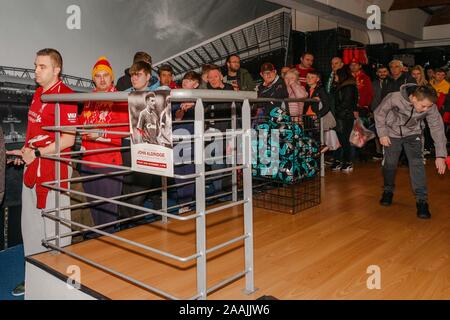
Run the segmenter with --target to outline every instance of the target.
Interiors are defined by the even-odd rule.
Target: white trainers
[[[346,172],[352,172],[353,170],[353,164],[351,163],[347,163],[343,165],[341,169],[341,171]]]

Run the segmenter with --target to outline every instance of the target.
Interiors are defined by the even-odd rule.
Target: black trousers
[[[338,159],[334,159],[346,163],[351,162],[352,158],[352,147],[350,141],[350,137],[353,127],[354,123],[354,119],[336,119],[337,124],[335,129],[340,143],[342,147],[342,152],[338,153]]]
[[[417,201],[422,200],[427,201],[427,192],[425,168],[422,155],[422,140],[420,135],[411,136],[402,138],[390,138],[391,142],[391,147],[384,147],[383,173],[384,177],[384,192],[394,192],[395,188],[395,179],[399,158],[403,148],[409,163],[409,171],[412,188]]]

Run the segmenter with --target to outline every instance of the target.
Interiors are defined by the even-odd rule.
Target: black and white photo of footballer
[[[134,144],[146,143],[151,144],[160,145],[165,147],[172,148],[172,125],[170,100],[168,91],[158,91],[156,92],[139,92],[131,93],[136,99],[132,98],[129,103],[130,115],[130,119],[132,127],[132,139]],[[139,95],[142,99],[137,99]]]

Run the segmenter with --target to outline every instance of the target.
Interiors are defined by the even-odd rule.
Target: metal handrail
[[[279,103],[299,102],[318,103],[318,100],[303,98],[288,98],[284,99],[266,98],[258,98],[256,92],[252,91],[226,91],[199,89],[194,90],[182,89],[175,89],[170,91],[170,98],[171,102],[187,102],[192,101],[194,102],[200,99],[205,102],[223,102],[242,101],[247,100],[251,103],[266,102],[281,102]],[[98,92],[94,93],[62,94],[42,95],[41,101],[45,102],[71,102],[104,101],[127,102],[129,93],[127,92]]]
[[[61,180],[59,168],[61,162],[69,162],[106,167],[119,170],[124,174],[131,173],[131,167],[106,164],[62,157],[69,155],[59,151],[55,154],[43,156],[43,158],[55,160],[57,173],[55,181],[44,183],[43,186],[56,191],[55,209],[42,211],[42,216],[54,220],[56,224],[54,237],[44,239],[46,245],[60,252],[68,252],[59,246],[59,238],[85,231],[90,231],[181,262],[185,262],[196,259],[197,263],[197,294],[194,298],[205,299],[208,293],[244,275],[245,279],[246,292],[250,293],[254,291],[253,252],[252,184],[251,163],[251,103],[278,102],[282,103],[295,102],[303,102],[318,103],[314,99],[257,99],[257,92],[241,92],[229,91],[176,89],[170,92],[170,102],[196,101],[195,107],[194,134],[189,136],[194,141],[194,162],[197,170],[194,174],[174,175],[177,179],[196,179],[185,184],[196,184],[196,213],[185,216],[171,214],[167,211],[182,205],[178,205],[167,208],[167,203],[163,204],[163,210],[155,210],[123,202],[118,200],[134,195],[126,195],[111,198],[107,198],[83,192],[61,187],[61,181],[84,181],[85,177]],[[161,216],[163,220],[169,218],[181,221],[196,220],[196,238],[197,250],[193,255],[186,257],[181,257],[99,230],[108,224],[91,227],[60,217],[60,212],[69,208],[60,206],[59,201],[61,192],[85,196],[94,200],[69,207],[75,208],[90,204],[106,202],[128,207],[143,212],[139,217],[144,217],[153,214]],[[232,137],[233,157],[236,153],[237,144],[235,142],[236,136],[242,136],[241,151],[244,160],[243,164],[214,170],[206,171],[204,148],[205,138],[219,136],[218,133],[205,133],[204,126],[205,119],[204,112],[204,103],[229,103],[233,117],[221,119],[232,123],[232,132],[224,135]],[[206,283],[206,255],[239,241],[244,241],[245,255],[245,271],[238,274],[208,289]],[[222,210],[242,205],[244,208],[244,235],[217,245],[211,249],[206,249],[206,215],[213,214]],[[109,101],[122,102],[128,101],[129,92],[115,92],[113,93],[90,93],[43,95],[42,102],[56,102],[56,121],[55,126],[45,128],[56,132],[56,142],[58,151],[61,132],[67,130],[85,132],[104,132],[96,125],[60,126],[59,115],[59,102]],[[228,173],[233,176],[232,191],[205,197],[206,180],[223,178]],[[87,259],[83,257],[85,261],[119,276],[158,294],[171,298],[177,298],[172,295],[142,283]],[[214,208],[206,209],[206,200],[219,198],[232,194],[233,202]],[[83,229],[82,230],[61,235],[59,231],[59,223],[63,223]],[[244,170],[244,186],[242,190],[238,190],[236,180],[237,170]],[[241,112],[242,130],[237,129],[237,119],[236,111],[237,103],[242,104]],[[163,203],[167,201],[167,191],[169,187],[166,178],[162,178],[164,182],[162,188],[156,188],[163,191]],[[117,131],[107,131],[111,134],[126,135],[131,134]],[[243,191],[243,200],[237,200],[237,193]],[[115,127],[129,124],[116,124],[114,125],[103,125],[103,127]],[[125,148],[106,148],[111,151],[129,149]],[[114,223],[129,221],[138,218],[132,217]],[[94,175],[86,178],[99,178],[103,175]],[[70,155],[83,154],[83,151],[78,151]],[[53,246],[48,242],[53,240],[57,243]],[[146,189],[143,193],[150,192]]]
[[[167,293],[165,291],[161,290],[149,285],[137,280],[122,273],[114,270],[96,262],[90,259],[84,257],[73,252],[52,244],[46,241],[43,241],[43,245],[52,249],[60,252],[91,265],[97,268],[107,272],[116,276],[139,286],[149,291],[157,294],[166,298],[174,300],[182,300],[177,297]]]
[[[142,214],[138,215],[128,218],[121,219],[116,221],[107,223],[93,227],[92,228],[96,228],[100,229],[109,226],[138,219],[143,218],[149,215],[153,215],[155,213],[147,213]],[[153,192],[163,190],[162,186],[159,188],[155,188],[138,192],[109,198],[109,199],[116,200],[142,195]],[[66,206],[61,207],[60,210],[64,210],[75,209],[89,205],[97,204],[102,203],[107,201],[103,199],[95,199],[97,200]],[[242,204],[245,202],[243,201],[238,201],[237,204],[234,201],[232,206],[226,205],[217,208],[214,212],[226,209],[227,208]],[[168,208],[166,209],[170,210],[179,207],[188,205],[196,203],[193,201],[182,203]],[[179,187],[195,183],[194,181],[190,182],[167,186],[167,189]],[[218,195],[211,196],[206,198],[206,200],[210,200],[214,199],[218,197],[223,197],[230,194],[232,192],[228,192]],[[210,177],[204,180],[209,181],[219,179],[230,176],[232,175],[230,174],[225,175],[214,177]],[[60,238],[71,235],[82,233],[82,231],[71,232],[60,235]],[[56,211],[56,209],[44,209],[41,213],[51,213]],[[57,237],[52,237],[50,238],[46,238],[46,240],[53,240]],[[87,176],[83,178],[88,178],[93,176]],[[206,214],[213,213],[208,211],[207,211]]]
[[[188,262],[198,257],[198,253],[186,257],[182,257],[165,252],[145,245],[141,244],[137,242],[102,231],[98,229],[81,224],[61,217],[57,217],[53,215],[46,213],[42,213],[42,216],[50,218],[50,219],[62,222],[66,224],[73,225],[77,227],[84,228],[89,231],[92,231],[99,234],[137,247],[151,252],[180,262]]]

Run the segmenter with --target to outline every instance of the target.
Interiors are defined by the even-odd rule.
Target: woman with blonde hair
[[[428,85],[428,81],[427,81],[425,76],[425,72],[422,66],[418,65],[414,66],[411,71],[411,76],[415,79],[416,83],[420,86]]]
[[[305,88],[300,84],[300,76],[298,71],[294,68],[287,71],[284,78],[285,83],[289,94],[289,98],[301,99],[307,97],[307,93]],[[289,102],[289,112],[291,117],[294,122],[301,122],[301,117],[303,113],[304,103],[302,102]]]

